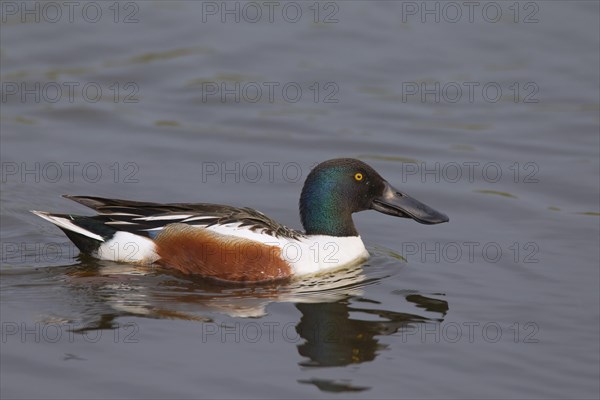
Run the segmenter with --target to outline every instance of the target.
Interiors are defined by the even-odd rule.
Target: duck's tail
[[[103,221],[99,221],[93,217],[88,217],[65,214],[53,214],[41,211],[31,210],[32,213],[54,224],[62,230],[66,235],[82,252],[90,254],[94,253],[103,242],[105,242],[117,232],[113,230],[104,225]]]
[[[67,214],[55,214],[41,211],[31,210],[32,213],[52,223],[61,229],[65,234],[77,247],[83,253],[102,259],[115,261],[136,262],[153,262],[155,257],[153,240],[129,232],[121,231],[107,224],[108,217],[102,215],[92,216],[82,216]]]

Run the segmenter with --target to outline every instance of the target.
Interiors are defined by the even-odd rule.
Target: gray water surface
[[[597,398],[600,393],[599,243],[600,9],[597,1],[482,2],[472,12],[460,2],[287,2],[277,3],[271,16],[262,2],[83,2],[72,11],[59,2],[60,14],[43,3],[2,2],[0,46],[1,110],[1,315],[1,398]],[[214,202],[256,208],[288,226],[300,228],[297,207],[301,186],[312,165],[334,157],[356,157],[370,164],[395,186],[451,217],[448,224],[429,226],[368,211],[353,218],[372,258],[356,268],[287,283],[242,287],[223,286],[159,269],[82,258],[59,229],[29,213],[29,209],[90,215],[90,210],[59,196],[74,194],[163,202]]]

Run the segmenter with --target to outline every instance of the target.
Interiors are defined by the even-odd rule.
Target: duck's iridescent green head
[[[344,158],[330,160],[320,163],[311,171],[306,180],[300,198],[300,213],[303,226],[307,234],[312,235],[347,236],[359,236],[351,218],[351,213],[372,209],[389,215],[413,219],[424,224],[435,224],[449,221],[447,216],[410,197],[394,188],[378,174],[375,170],[365,163],[356,159]]]

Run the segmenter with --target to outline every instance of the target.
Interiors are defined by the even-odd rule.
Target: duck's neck
[[[303,227],[308,235],[322,235],[342,237],[355,236],[359,236],[354,225],[349,208],[344,206],[344,199],[337,199],[329,190],[303,190],[300,200],[300,214]]]

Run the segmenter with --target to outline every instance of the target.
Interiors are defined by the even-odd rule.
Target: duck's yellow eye
[[[362,173],[356,173],[354,176],[355,180],[358,181],[362,181],[363,177]]]

